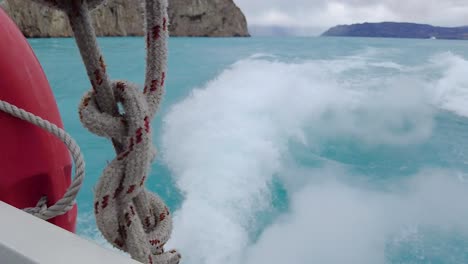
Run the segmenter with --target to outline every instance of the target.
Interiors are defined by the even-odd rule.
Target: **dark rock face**
[[[68,20],[63,12],[47,8],[29,0],[5,0],[4,4],[4,8],[26,37],[69,37],[73,35]],[[141,12],[142,12],[140,5],[130,2],[137,2],[134,0],[114,0],[112,3],[104,5],[92,12],[93,22],[97,35],[104,36],[122,36],[143,35]]]
[[[381,23],[368,23],[336,26],[323,33],[322,36],[342,36],[365,37],[411,38],[418,38],[425,39],[429,38],[446,39],[468,39],[468,27],[455,27],[451,28],[447,27],[437,27],[424,24],[406,23],[385,22]]]
[[[217,37],[240,36],[249,36],[246,19],[241,10],[235,4],[232,0],[170,0],[169,16],[171,21],[170,28],[171,35],[180,36],[213,36]]]
[[[216,37],[249,36],[245,16],[232,0],[170,0],[169,15],[171,22],[170,28],[171,36],[199,36]],[[67,19],[62,12],[48,9],[28,0],[5,0],[0,6],[5,9],[19,27],[26,37],[69,37],[73,35]],[[143,28],[142,6],[140,0],[112,0],[92,12],[93,22],[97,36],[140,36],[144,35]]]

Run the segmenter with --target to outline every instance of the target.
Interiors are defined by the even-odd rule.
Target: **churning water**
[[[468,264],[468,42],[353,38],[261,38],[239,39],[178,38],[170,40],[170,61],[166,95],[162,111],[154,121],[154,138],[159,154],[147,186],[162,195],[174,212],[174,234],[169,246],[179,248],[186,264],[296,263],[351,264],[418,263]],[[88,164],[85,184],[79,198],[79,234],[104,244],[96,229],[92,213],[93,187],[106,163],[114,157],[110,143],[85,131],[78,122],[77,107],[80,97],[90,88],[73,39],[30,39],[52,85],[67,129],[81,145]],[[144,71],[144,44],[141,38],[100,38],[111,77],[142,83]]]

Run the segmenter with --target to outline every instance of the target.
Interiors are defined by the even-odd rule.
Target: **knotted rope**
[[[147,49],[145,86],[142,92],[136,85],[123,81],[110,81],[107,75],[104,60],[98,47],[94,30],[91,23],[89,10],[101,4],[102,0],[34,0],[50,7],[64,11],[69,19],[93,89],[84,96],[79,108],[80,118],[84,126],[97,135],[111,139],[118,155],[105,169],[97,185],[95,196],[95,214],[98,228],[112,245],[129,253],[134,259],[144,263],[177,264],[181,255],[175,250],[165,252],[163,246],[169,239],[172,229],[172,221],[168,208],[158,196],[145,189],[144,185],[149,173],[150,165],[156,154],[152,146],[151,121],[159,107],[163,93],[167,60],[168,17],[167,12],[167,0],[145,0],[146,40]],[[124,113],[119,113],[117,103],[122,103]]]

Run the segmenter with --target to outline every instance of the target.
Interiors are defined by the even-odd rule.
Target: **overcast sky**
[[[318,34],[322,31],[337,24],[346,24],[364,22],[394,21],[428,23],[435,25],[446,26],[453,26],[468,25],[468,0],[234,0],[244,12],[250,25],[255,25],[297,27],[311,28],[313,32]]]

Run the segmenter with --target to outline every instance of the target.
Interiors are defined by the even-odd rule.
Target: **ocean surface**
[[[166,200],[174,214],[174,233],[168,247],[180,250],[185,264],[282,264],[286,263],[355,264],[468,264],[468,41],[344,38],[243,38],[237,39],[175,38],[171,39],[167,90],[161,111],[153,122],[154,140],[159,153],[146,186]],[[87,161],[87,175],[78,200],[79,211],[78,234],[106,246],[96,227],[92,210],[94,186],[105,165],[115,157],[109,141],[90,134],[81,125],[76,111],[81,97],[90,86],[73,39],[30,39],[31,43],[51,83],[67,130],[79,143]],[[100,42],[112,79],[125,79],[142,84],[144,76],[144,43],[142,38],[101,38]]]

